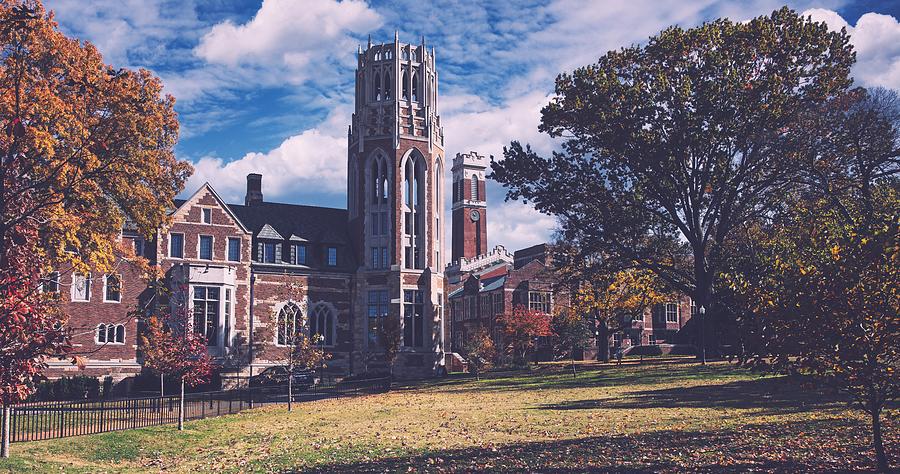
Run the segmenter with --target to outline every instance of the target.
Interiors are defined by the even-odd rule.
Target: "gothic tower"
[[[486,158],[474,152],[466,154],[457,154],[453,161],[452,172],[453,193],[452,202],[452,252],[451,259],[455,262],[463,257],[469,259],[487,252],[487,236],[485,184],[485,171],[487,163]]]
[[[438,112],[438,82],[434,50],[428,51],[423,37],[420,45],[401,43],[397,34],[392,43],[372,44],[371,39],[364,51],[361,47],[357,55],[355,109],[348,132],[348,206],[351,235],[359,268],[356,277],[354,349],[361,364],[367,364],[363,359],[381,350],[376,331],[385,318],[401,318],[403,351],[395,366],[401,374],[422,375],[430,373],[442,362],[443,345],[444,267],[445,254],[442,249],[443,215],[443,133]]]

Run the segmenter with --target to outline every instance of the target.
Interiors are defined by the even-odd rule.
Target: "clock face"
[[[476,210],[472,210],[470,213],[470,218],[473,222],[477,222],[480,218],[480,213]]]

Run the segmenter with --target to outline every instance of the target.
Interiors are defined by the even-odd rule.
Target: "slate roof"
[[[227,204],[232,211],[256,237],[260,232],[267,224],[281,236],[295,236],[311,242],[349,245],[348,210],[342,209],[290,204],[262,202],[248,206],[233,204]]]
[[[480,290],[480,292],[486,292],[495,290],[501,288],[505,284],[506,278],[506,274],[488,279],[486,279],[481,282],[483,286]]]

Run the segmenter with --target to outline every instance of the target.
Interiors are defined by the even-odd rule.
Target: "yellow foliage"
[[[25,2],[34,10],[23,15],[20,1],[5,0],[0,3],[0,23],[13,26],[0,30],[0,47],[4,48],[0,61],[0,116],[6,129],[15,123],[25,125],[18,133],[0,133],[0,149],[16,151],[20,173],[19,186],[33,194],[32,207],[4,217],[6,227],[15,225],[16,219],[35,218],[40,219],[45,257],[53,264],[68,263],[80,268],[92,266],[102,271],[109,268],[115,260],[114,242],[127,218],[139,231],[148,236],[166,222],[173,198],[181,191],[192,169],[188,163],[175,158],[174,147],[179,132],[173,97],[163,94],[162,82],[146,70],[116,69],[106,64],[95,46],[65,36],[39,2]]]

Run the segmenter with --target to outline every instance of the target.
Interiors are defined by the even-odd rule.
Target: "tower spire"
[[[371,48],[372,46],[372,38],[370,33],[368,36],[368,48]]]

